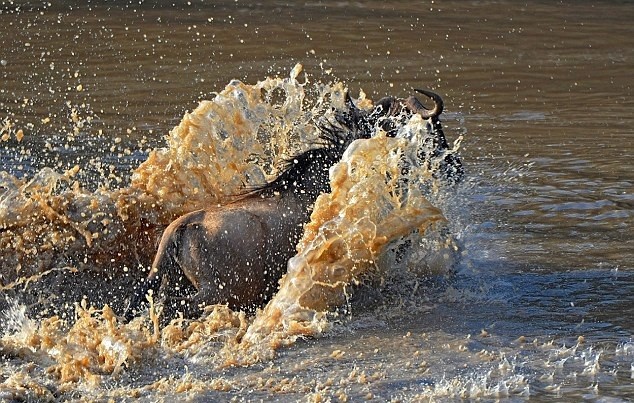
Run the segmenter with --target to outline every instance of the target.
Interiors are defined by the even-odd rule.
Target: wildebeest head
[[[370,111],[361,111],[347,94],[346,99],[346,111],[337,115],[337,121],[344,126],[356,131],[356,138],[370,138],[378,127],[392,137],[396,136],[398,132],[414,114],[420,115],[423,119],[427,119],[427,135],[420,146],[419,159],[430,166],[435,166],[434,176],[442,179],[447,183],[451,184],[459,182],[464,174],[461,159],[451,151],[443,131],[439,117],[443,111],[444,105],[442,97],[434,92],[423,89],[414,89],[419,93],[425,95],[433,101],[433,107],[427,108],[414,94],[405,99],[394,97],[385,97],[378,100]]]
[[[418,114],[424,119],[431,119],[434,124],[439,121],[439,117],[443,110],[444,106],[442,98],[437,94],[431,91],[422,89],[416,89],[414,90],[430,98],[434,103],[433,108],[429,109],[415,96],[411,95],[406,99],[391,97],[386,97],[382,98],[375,103],[375,106],[368,116],[369,123],[377,125],[387,132],[388,136],[395,136],[399,127],[403,125],[413,114]]]

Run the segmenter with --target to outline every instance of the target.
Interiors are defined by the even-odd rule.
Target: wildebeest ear
[[[347,89],[344,96],[344,104],[347,110],[343,114],[339,114],[336,118],[337,121],[347,127],[357,127],[362,118],[363,112],[357,107],[352,98],[349,91]]]
[[[344,103],[347,108],[352,112],[354,113],[358,113],[359,109],[355,104],[350,95],[349,91],[347,90],[346,90],[344,98]]]

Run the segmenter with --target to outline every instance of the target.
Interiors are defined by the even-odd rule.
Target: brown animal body
[[[182,216],[169,225],[163,235],[152,268],[151,279],[160,275],[171,279],[170,289],[173,295],[166,295],[165,307],[169,312],[180,311],[186,316],[192,316],[199,312],[199,306],[211,303],[226,303],[232,308],[247,308],[259,306],[272,297],[279,279],[285,270],[287,260],[295,254],[295,247],[303,231],[303,224],[308,222],[310,213],[306,202],[295,196],[278,196],[248,199],[217,208],[196,211]],[[193,295],[187,296],[191,285],[196,289]]]
[[[346,110],[337,112],[334,122],[319,124],[321,142],[314,148],[290,159],[281,174],[275,180],[259,189],[254,189],[239,200],[230,204],[193,212],[176,219],[164,232],[148,278],[138,286],[124,315],[127,320],[131,319],[144,301],[149,290],[157,291],[162,290],[165,298],[165,316],[169,318],[181,311],[187,318],[199,314],[203,305],[226,303],[234,309],[247,309],[260,306],[274,295],[279,280],[285,271],[287,262],[295,253],[295,246],[303,232],[303,224],[308,222],[314,201],[320,193],[329,191],[328,169],[339,161],[349,143],[360,138],[369,138],[377,125],[384,125],[387,117],[419,113],[425,118],[430,118],[440,127],[437,117],[442,111],[442,98],[428,91],[418,90],[433,100],[436,106],[429,111],[413,96],[405,100],[386,98],[378,101],[374,109],[368,112],[362,111],[355,106],[350,97],[346,96]]]

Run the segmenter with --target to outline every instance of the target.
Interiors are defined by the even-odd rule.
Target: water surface
[[[159,359],[160,370],[152,376],[153,358],[93,387],[85,383],[74,392],[63,392],[38,364],[30,373],[25,369],[30,358],[6,356],[1,363],[0,396],[9,400],[21,397],[13,370],[48,387],[57,399],[102,397],[158,399],[275,399],[292,401],[304,398],[411,400],[468,397],[551,400],[616,398],[624,401],[634,396],[634,331],[633,136],[634,5],[629,1],[560,3],[499,1],[387,2],[308,2],[297,6],[275,1],[251,4],[241,2],[130,4],[68,2],[63,5],[13,1],[0,6],[0,118],[9,138],[0,143],[1,169],[18,178],[29,178],[45,166],[61,172],[77,164],[83,167],[80,177],[87,188],[123,186],[151,149],[165,145],[165,136],[201,99],[209,99],[234,78],[251,84],[272,75],[286,76],[296,62],[301,62],[313,81],[343,80],[355,96],[362,90],[373,100],[386,95],[409,96],[412,87],[430,88],[443,95],[446,107],[442,120],[449,139],[464,135],[461,151],[468,178],[456,192],[433,201],[443,209],[462,248],[460,261],[449,276],[422,279],[414,284],[392,278],[379,292],[379,303],[340,314],[329,334],[281,349],[277,358],[249,367],[214,368],[206,365],[206,356]],[[191,387],[160,389],[158,380]],[[15,133],[22,129],[25,137],[18,143]]]

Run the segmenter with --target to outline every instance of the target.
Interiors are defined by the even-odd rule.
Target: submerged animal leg
[[[158,250],[152,265],[152,268],[148,277],[135,287],[133,294],[123,316],[126,322],[130,320],[147,304],[147,296],[151,289],[155,296],[159,294],[159,291],[163,286],[164,279],[169,283],[174,283],[174,279],[176,272],[181,271],[176,256],[177,255],[181,236],[181,226],[175,222],[166,229],[161,239]]]

